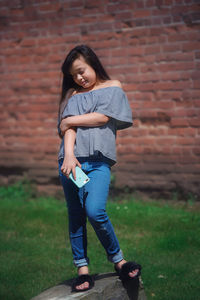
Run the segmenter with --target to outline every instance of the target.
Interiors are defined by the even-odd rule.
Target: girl
[[[69,52],[62,66],[63,77],[62,94],[60,104],[58,126],[59,134],[62,138],[59,154],[59,173],[67,203],[69,219],[69,233],[72,250],[74,264],[78,269],[78,276],[74,282],[72,288],[76,291],[84,291],[90,289],[94,284],[92,277],[89,274],[88,266],[89,262],[87,255],[87,245],[86,218],[88,218],[107,254],[108,260],[113,263],[122,281],[136,279],[140,274],[141,266],[133,262],[127,262],[125,261],[112,225],[106,213],[106,203],[109,189],[110,177],[110,167],[116,163],[116,153],[115,146],[116,130],[123,129],[132,126],[132,115],[127,98],[121,87],[120,81],[115,80],[111,80],[93,50],[87,46],[82,45],[76,47]],[[84,172],[89,176],[90,181],[80,189],[69,179],[70,171],[76,179],[75,168],[77,166],[81,167]]]

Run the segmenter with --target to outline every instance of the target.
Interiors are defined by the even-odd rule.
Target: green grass
[[[200,272],[200,222],[199,209],[194,209],[194,204],[174,205],[163,202],[145,201],[130,195],[121,200],[115,199],[109,200],[107,210],[113,224],[126,259],[135,260],[143,265],[142,276],[146,294],[148,299],[163,300],[200,300],[199,276]],[[0,299],[6,300],[29,299],[49,287],[76,276],[76,271],[73,265],[67,230],[67,213],[64,201],[60,201],[52,198],[33,198],[32,191],[28,185],[20,184],[6,188],[0,188],[0,249],[1,253],[0,260]],[[88,224],[90,268],[91,273],[112,272],[113,268],[112,264],[107,262],[106,256],[90,225]]]

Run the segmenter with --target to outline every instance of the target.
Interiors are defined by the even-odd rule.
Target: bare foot
[[[87,266],[82,266],[84,267],[79,267],[78,269],[78,273],[79,277],[81,275],[86,275],[90,272],[89,271]],[[89,288],[89,282],[85,281],[87,282],[85,282],[82,284],[78,286],[76,286],[76,289],[82,291],[80,290],[84,290],[88,288]]]
[[[122,260],[119,262],[115,264],[115,266],[117,269],[121,269],[124,263],[125,264],[127,261],[123,259],[124,260]],[[133,270],[133,271],[128,273],[129,277],[133,278],[134,277],[136,276],[139,271],[139,269],[137,269]]]

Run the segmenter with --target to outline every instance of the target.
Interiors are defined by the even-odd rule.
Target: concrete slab
[[[30,300],[71,300],[75,299],[88,300],[141,300],[147,300],[144,291],[141,280],[130,281],[126,286],[123,286],[116,273],[106,273],[94,275],[95,285],[91,290],[84,292],[71,292],[71,286],[73,279],[65,281],[59,284],[44,291],[39,295]]]

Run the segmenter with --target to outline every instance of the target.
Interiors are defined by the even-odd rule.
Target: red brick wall
[[[175,190],[200,194],[199,184],[200,180],[200,128],[200,41],[200,1],[190,0],[104,0],[100,1],[82,0],[31,0],[27,1],[13,0],[0,0],[0,36],[1,40],[0,51],[1,76],[0,99],[0,167],[1,171],[0,184],[7,184],[26,177],[37,183],[38,189],[52,192],[56,189],[57,179],[57,153],[60,142],[56,130],[58,102],[60,90],[61,78],[60,67],[68,51],[77,44],[85,43],[91,46],[100,57],[112,78],[121,80],[130,101],[135,121],[134,127],[120,132],[117,139],[118,149],[118,164],[115,168],[117,186],[127,185],[137,190],[165,192]]]

